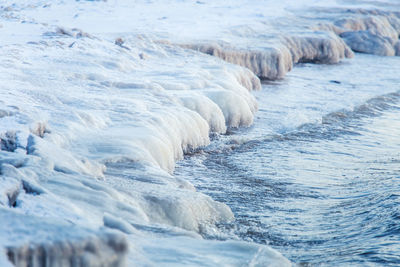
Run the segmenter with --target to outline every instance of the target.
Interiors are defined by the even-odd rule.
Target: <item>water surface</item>
[[[336,65],[299,65],[283,80],[265,83],[262,91],[255,93],[259,103],[259,108],[253,128],[234,130],[228,135],[216,138],[211,146],[196,154],[188,156],[177,166],[176,175],[190,180],[198,190],[230,206],[236,217],[236,221],[230,225],[220,225],[221,234],[207,237],[240,239],[272,246],[295,263],[317,265],[400,265],[400,77],[398,73],[400,66],[400,58],[371,56],[358,54],[355,59]]]

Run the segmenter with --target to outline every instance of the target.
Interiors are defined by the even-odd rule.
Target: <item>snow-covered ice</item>
[[[0,229],[0,246],[8,250],[8,259],[22,266],[29,255],[45,250],[64,242],[72,244],[63,258],[74,257],[74,253],[94,266],[115,264],[95,255],[102,249],[115,256],[115,261],[122,265],[126,257],[128,266],[167,263],[173,265],[222,265],[283,266],[291,263],[277,252],[265,246],[238,241],[220,241],[204,240],[201,235],[218,231],[216,225],[234,220],[234,216],[229,207],[197,192],[189,182],[173,177],[174,163],[186,154],[210,144],[210,134],[225,134],[230,127],[250,127],[257,111],[257,103],[251,91],[261,89],[260,79],[281,79],[297,62],[335,63],[354,55],[352,51],[384,55],[399,55],[400,18],[389,1],[378,10],[374,3],[361,4],[309,1],[296,5],[288,1],[226,1],[219,3],[204,1],[83,1],[43,0],[26,1],[4,0],[0,5],[0,173],[0,215],[2,221],[8,221]],[[0,265],[7,261],[5,252],[0,254]],[[22,224],[27,217],[32,223]],[[39,233],[48,229],[45,236]]]
[[[127,242],[124,236],[117,232],[103,229],[96,231],[86,229],[70,223],[57,220],[50,218],[44,220],[33,215],[29,216],[1,208],[0,216],[2,222],[0,228],[2,234],[0,238],[1,243],[5,248],[8,258],[17,266],[124,266],[125,260],[124,255],[127,250]],[[2,262],[0,257],[0,263],[3,266]]]

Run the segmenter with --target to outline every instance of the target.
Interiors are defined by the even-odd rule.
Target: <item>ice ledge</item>
[[[4,260],[8,258],[9,262],[16,266],[117,266],[124,266],[125,261],[125,257],[128,251],[128,245],[125,237],[121,234],[114,232],[102,230],[95,231],[68,224],[48,218],[30,217],[5,209],[0,208],[0,246],[4,248],[3,254],[0,258],[0,265],[9,264]]]
[[[215,42],[214,43],[186,44],[181,46],[188,48],[220,58],[228,62],[248,68],[261,79],[266,79],[273,80],[282,78],[292,69],[294,64],[301,62],[306,62],[330,64],[338,63],[341,59],[353,57],[353,53],[343,40],[334,34],[329,32],[317,32],[313,33],[301,33],[294,35],[282,36],[279,43],[270,46],[265,48],[251,48],[253,47],[240,48],[233,45]]]
[[[363,53],[384,56],[400,56],[399,46],[400,26],[400,12],[393,12],[371,9],[373,10],[356,8],[350,9],[339,9],[326,9],[316,10],[317,12],[322,13],[328,18],[326,22],[318,24],[314,29],[331,31],[340,36],[353,51]]]
[[[282,78],[293,68],[294,64],[306,62],[328,64],[338,63],[341,59],[354,57],[354,52],[365,53],[384,56],[400,56],[400,14],[396,12],[389,12],[377,10],[349,9],[315,9],[307,10],[310,14],[305,26],[293,30],[287,26],[289,34],[266,34],[262,32],[256,33],[257,38],[253,40],[254,36],[236,36],[235,41],[223,42],[218,40],[208,41],[193,41],[180,46],[218,57],[228,62],[248,68],[261,79],[273,80]],[[323,19],[316,19],[321,13],[325,15]]]

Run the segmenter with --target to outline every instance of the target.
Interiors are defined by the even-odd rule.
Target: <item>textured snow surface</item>
[[[19,266],[45,261],[66,262],[75,257],[78,264],[97,266],[116,265],[126,262],[128,266],[160,264],[213,266],[220,265],[285,266],[291,263],[269,247],[237,241],[212,241],[203,239],[202,235],[218,235],[217,224],[235,220],[230,208],[199,192],[188,182],[173,176],[174,164],[186,153],[192,153],[210,143],[210,136],[223,134],[231,127],[249,127],[257,110],[257,103],[250,91],[261,89],[259,78],[273,79],[282,78],[297,62],[336,63],[346,57],[353,57],[353,51],[384,55],[399,55],[400,14],[393,12],[399,6],[390,2],[368,3],[337,3],[333,1],[306,1],[295,4],[290,1],[259,1],[252,3],[245,1],[226,1],[219,3],[208,1],[91,1],[33,0],[27,1],[3,0],[0,5],[0,214],[2,225],[0,229],[0,245],[4,251],[0,256],[0,265],[5,265],[8,258]]]
[[[5,248],[9,260],[17,266],[120,266],[124,266],[125,256],[127,249],[127,242],[124,236],[117,232],[106,231],[102,229],[96,232],[85,229],[69,223],[61,222],[51,219],[44,220],[35,216],[27,216],[1,208],[0,218],[2,223],[0,227],[1,235],[0,239],[2,244]]]

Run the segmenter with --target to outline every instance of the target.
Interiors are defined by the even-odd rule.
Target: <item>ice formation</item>
[[[267,35],[259,29],[252,31],[259,31],[257,40],[253,41],[254,37],[248,38],[256,43],[263,42],[261,46],[247,43],[243,48],[242,42],[243,34],[233,30],[229,33],[239,36],[231,42],[219,41],[184,44],[183,47],[191,48],[204,53],[219,57],[229,62],[243,66],[249,69],[262,79],[282,79],[286,73],[291,70],[294,64],[301,62],[308,62],[328,64],[337,63],[344,58],[350,58],[354,56],[352,51],[385,56],[392,56],[399,55],[400,13],[386,10],[335,7],[337,8],[311,8],[307,10],[305,17],[309,16],[310,21],[307,28],[302,23],[300,29],[292,25],[288,17],[289,25],[278,25],[278,27],[287,28],[274,36]],[[320,22],[315,22],[316,18],[320,19]]]
[[[184,47],[190,48],[204,53],[219,57],[228,62],[242,66],[249,69],[262,79],[268,79],[273,80],[283,78],[287,72],[291,70],[294,64],[301,62],[307,62],[331,64],[337,63],[345,57],[349,58],[354,55],[342,39],[333,34],[324,32],[314,33],[308,35],[303,33],[296,35],[283,36],[281,42],[277,45],[261,49],[239,49],[226,44],[202,44],[184,45]]]
[[[57,265],[72,262],[71,266],[87,265],[97,266],[150,265],[167,261],[175,265],[252,265],[289,266],[290,262],[277,252],[265,246],[238,241],[206,241],[200,236],[218,231],[215,225],[235,219],[228,206],[200,193],[188,182],[173,176],[175,162],[189,152],[193,152],[210,143],[209,133],[224,134],[228,128],[251,126],[258,103],[250,91],[261,89],[260,79],[281,79],[298,62],[333,63],[354,55],[352,51],[384,55],[400,55],[398,14],[385,11],[335,9],[307,10],[299,23],[291,14],[304,14],[299,11],[286,11],[284,1],[277,6],[276,14],[269,10],[265,16],[254,12],[273,2],[263,0],[250,8],[242,2],[217,8],[215,3],[161,1],[157,3],[145,1],[108,1],[77,1],[71,2],[43,0],[27,1],[5,0],[0,7],[0,59],[0,218],[3,223],[0,227],[0,266],[13,263],[19,266],[42,264]],[[200,14],[203,25],[192,22]],[[317,18],[320,11],[327,15],[323,19]],[[226,20],[220,22],[221,9]],[[178,12],[166,7],[175,6]]]
[[[126,239],[122,234],[115,232],[103,229],[96,232],[72,225],[72,224],[49,219],[45,220],[31,216],[27,216],[20,214],[1,208],[0,216],[2,223],[0,227],[2,233],[7,232],[7,235],[2,235],[1,240],[6,252],[9,261],[16,266],[125,266],[125,257],[128,247]],[[8,230],[13,228],[13,232]],[[0,264],[3,266],[0,258]]]
[[[400,13],[388,10],[384,10],[352,8],[344,9],[339,8],[337,9],[329,10],[323,9],[318,11],[327,15],[330,21],[322,23],[315,28],[329,30],[340,36],[348,45],[353,51],[384,56],[392,56],[399,55],[396,50],[398,46],[400,33]]]
[[[9,80],[1,92],[2,107],[8,115],[3,117],[2,129],[1,174],[2,187],[0,200],[2,207],[11,213],[33,216],[46,222],[53,218],[70,223],[80,229],[90,225],[89,230],[104,227],[118,230],[132,236],[131,247],[141,234],[135,227],[145,228],[158,223],[200,233],[210,232],[214,224],[232,220],[234,216],[227,206],[195,191],[191,184],[170,175],[176,162],[184,153],[209,144],[209,132],[225,133],[227,127],[249,126],[258,105],[249,91],[260,88],[259,79],[248,70],[220,62],[220,60],[176,47],[154,43],[140,38],[127,39],[124,43],[125,49],[110,42],[88,37],[75,37],[53,28],[43,32],[47,38],[41,42],[31,42],[25,45],[2,46],[2,77]],[[106,250],[109,240],[70,241],[66,235],[67,245],[59,244],[55,238],[30,249],[34,241],[28,241],[9,250],[8,257],[14,263],[22,267],[30,259],[32,264],[45,259],[53,264],[57,261],[42,251],[53,251],[61,263],[77,256],[77,261],[94,266],[115,264],[98,259],[102,263],[87,261],[86,246],[94,246],[99,250]],[[126,253],[124,249],[117,256],[124,260]],[[182,62],[183,57],[191,57],[191,62]],[[166,237],[177,230],[166,230]],[[69,231],[67,226],[60,227],[60,231]],[[149,56],[145,60],[139,56],[145,53]],[[20,221],[23,215],[9,220]],[[6,227],[1,233],[8,235]],[[36,224],[30,228],[34,232]],[[249,254],[242,257],[253,257]]]

